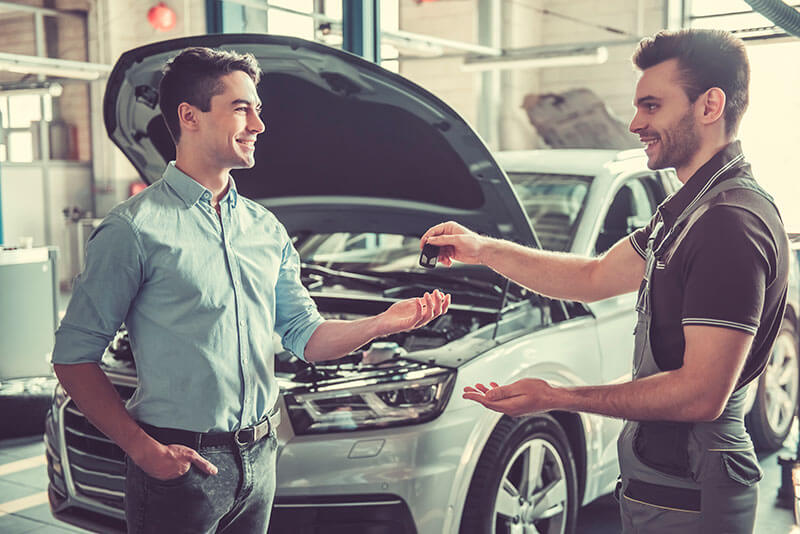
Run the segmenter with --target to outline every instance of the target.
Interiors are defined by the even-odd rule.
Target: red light
[[[147,15],[148,22],[158,31],[166,31],[171,30],[175,26],[177,19],[176,13],[168,6],[163,2],[159,2],[158,4],[150,8]]]
[[[147,186],[148,185],[142,182],[138,181],[130,184],[129,189],[129,196],[133,196],[144,190]]]

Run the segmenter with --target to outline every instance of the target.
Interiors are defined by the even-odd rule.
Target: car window
[[[647,224],[655,211],[657,204],[652,185],[647,182],[652,177],[642,177],[628,180],[617,191],[609,207],[596,242],[595,253],[600,254],[608,250],[618,241],[637,229]]]
[[[547,250],[567,251],[570,247],[582,213],[587,193],[592,180],[591,176],[539,173],[512,173],[508,176],[527,214],[543,248]]]

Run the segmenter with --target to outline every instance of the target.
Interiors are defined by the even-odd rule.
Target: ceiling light
[[[90,81],[107,76],[111,71],[111,66],[78,61],[5,53],[0,52],[0,71],[6,71],[24,74],[37,74]]]
[[[495,57],[466,57],[461,69],[468,72],[494,70],[521,69],[590,65],[606,63],[608,56],[608,49],[604,46],[587,48],[575,48],[571,50],[544,52],[533,54],[507,54]]]
[[[47,95],[54,97],[60,97],[63,91],[63,87],[60,83],[54,82],[36,82],[34,83],[20,83],[0,84],[0,96],[36,95],[42,96]]]

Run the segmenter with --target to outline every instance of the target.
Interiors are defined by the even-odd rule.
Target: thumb
[[[189,449],[189,451],[187,454],[187,459],[194,465],[202,471],[210,475],[216,475],[218,471],[217,467],[210,462],[204,458],[197,452],[195,450]]]

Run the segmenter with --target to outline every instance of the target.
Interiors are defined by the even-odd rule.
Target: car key
[[[433,269],[436,265],[438,256],[440,251],[440,247],[426,243],[423,248],[420,255],[419,264],[423,267],[430,269]]]

